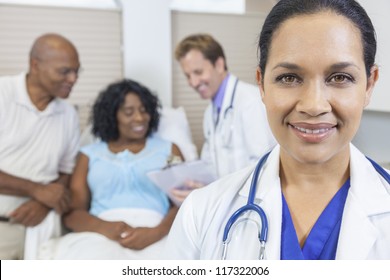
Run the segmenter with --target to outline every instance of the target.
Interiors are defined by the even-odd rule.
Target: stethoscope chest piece
[[[223,243],[222,254],[222,259],[264,259],[265,242],[259,242],[259,237],[261,230],[262,224],[258,215],[252,211],[248,211],[241,216],[233,225],[229,232],[228,237]]]
[[[232,238],[230,231],[237,227],[241,223],[246,220],[242,218],[245,213],[253,212],[256,213],[259,218],[259,229],[257,233],[258,239],[260,243],[259,255],[259,259],[264,259],[265,255],[265,245],[267,240],[268,228],[268,220],[264,211],[261,207],[254,202],[257,188],[257,183],[261,169],[262,169],[270,153],[268,153],[262,157],[258,163],[254,171],[251,183],[250,188],[247,204],[236,210],[228,220],[224,230],[223,239],[222,259],[226,259],[228,251],[228,245]]]

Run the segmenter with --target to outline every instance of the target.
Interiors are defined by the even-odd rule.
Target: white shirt
[[[60,173],[71,174],[75,164],[75,160],[79,147],[79,126],[77,114],[73,106],[60,99],[54,99],[44,111],[39,111],[32,103],[28,95],[26,87],[26,73],[15,76],[1,77],[0,82],[0,170],[11,175],[33,181],[46,184],[57,179]],[[8,215],[10,211],[14,210],[26,200],[25,198],[0,194],[0,215]]]
[[[220,259],[222,252],[222,242],[224,227],[234,211],[246,204],[254,167],[252,166],[223,178],[204,188],[192,192],[181,207],[169,234],[166,249],[166,257],[170,259]],[[376,171],[369,161],[351,144],[351,159],[350,163],[351,173],[351,184],[344,209],[337,250],[336,259],[390,259],[390,186]],[[267,216],[269,229],[265,252],[266,259],[280,259],[281,232],[282,220],[282,202],[279,175],[279,145],[272,152],[264,166],[257,181],[257,189],[255,199],[255,203],[263,208]],[[228,258],[241,259],[252,259],[258,257],[258,242],[256,234],[251,227],[243,223],[232,237],[233,241],[229,249]],[[252,211],[247,217],[256,220],[257,216]]]
[[[229,76],[221,109],[219,113],[217,125],[215,127],[215,113],[213,109],[213,105],[209,104],[204,114],[204,119],[203,123],[205,142],[202,148],[201,159],[211,166],[218,177],[221,177],[243,168],[258,160],[262,154],[266,153],[274,147],[276,143],[268,124],[265,107],[261,99],[260,90],[255,86],[238,80],[235,92],[234,91],[234,86],[238,78],[231,74]]]

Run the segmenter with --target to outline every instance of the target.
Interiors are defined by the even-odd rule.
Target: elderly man
[[[28,73],[22,73],[16,76],[0,77],[0,236],[0,259],[24,259],[24,242],[27,229],[37,227],[44,221],[51,209],[60,214],[67,212],[69,200],[68,182],[74,166],[79,146],[79,130],[78,117],[74,108],[61,99],[67,99],[77,79],[80,65],[77,49],[69,40],[57,34],[45,34],[35,41],[30,52],[29,69]]]

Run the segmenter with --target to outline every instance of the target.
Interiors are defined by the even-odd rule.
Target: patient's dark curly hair
[[[159,100],[156,96],[152,94],[148,88],[130,79],[125,79],[118,82],[110,84],[107,88],[100,93],[93,106],[91,119],[92,123],[92,133],[103,141],[105,142],[118,140],[119,136],[117,117],[117,112],[124,103],[126,95],[130,93],[137,95],[151,118],[148,131],[146,136],[149,136],[153,132],[157,130],[159,122],[160,116],[159,112],[161,107]]]

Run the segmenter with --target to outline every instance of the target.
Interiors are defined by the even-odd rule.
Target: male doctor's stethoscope
[[[255,211],[259,215],[261,223],[261,229],[258,234],[258,238],[260,242],[259,259],[264,259],[265,255],[265,247],[267,239],[268,229],[268,221],[265,213],[263,209],[259,206],[254,203],[257,186],[258,177],[262,168],[264,165],[270,153],[270,151],[260,159],[254,170],[248,197],[247,204],[235,211],[232,215],[228,220],[224,230],[223,239],[223,243],[222,260],[225,260],[227,255],[228,249],[228,245],[230,240],[229,235],[230,230],[239,217],[244,213],[250,211]],[[390,175],[384,169],[371,159],[367,157],[367,159],[371,162],[373,166],[380,175],[390,184]]]
[[[229,147],[231,143],[231,139],[233,134],[234,127],[233,126],[233,115],[234,109],[233,105],[235,97],[236,90],[239,79],[237,78],[234,85],[231,97],[229,106],[224,110],[223,115],[223,123],[221,135],[222,139],[223,146],[225,147]],[[215,122],[215,128],[216,128],[219,122],[220,117],[218,113]],[[210,134],[210,130],[208,133]]]

